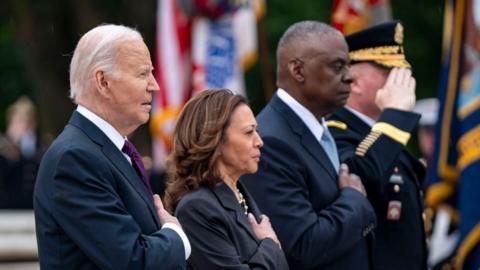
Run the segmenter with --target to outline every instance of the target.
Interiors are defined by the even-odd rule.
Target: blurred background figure
[[[26,96],[22,96],[14,103],[7,108],[7,129],[5,135],[0,136],[0,208],[17,209],[31,209],[33,189],[40,159],[43,151],[37,136],[36,108],[32,101]]]
[[[419,122],[418,133],[418,140],[419,148],[422,156],[422,160],[426,163],[427,168],[431,168],[433,154],[434,150],[435,142],[435,125],[437,121],[438,115],[438,100],[435,98],[428,98],[417,101],[413,111],[421,115],[421,118]]]

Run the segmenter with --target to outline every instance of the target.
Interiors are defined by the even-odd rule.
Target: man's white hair
[[[143,40],[142,36],[137,30],[121,25],[106,24],[93,28],[82,36],[75,49],[70,66],[70,98],[75,102],[76,98],[92,88],[93,82],[94,71],[100,69],[108,73],[114,72],[116,65],[116,56],[119,46],[123,41],[130,40]]]

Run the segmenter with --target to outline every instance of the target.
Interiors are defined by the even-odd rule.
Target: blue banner
[[[438,122],[436,129],[436,146],[432,169],[432,182],[428,190],[427,202],[430,206],[437,207],[444,205],[450,205],[452,220],[457,223],[460,233],[460,237],[454,262],[456,269],[480,269],[480,263],[480,127],[480,1],[474,0],[447,0],[445,9],[444,38],[444,50],[442,71],[439,92],[440,108]]]

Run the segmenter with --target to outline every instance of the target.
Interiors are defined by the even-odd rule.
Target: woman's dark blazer
[[[218,184],[212,189],[204,187],[189,193],[182,198],[176,209],[176,215],[179,220],[191,243],[192,252],[188,262],[190,267],[194,269],[210,270],[217,269],[289,269],[283,252],[275,242],[269,238],[258,240],[254,233],[242,207],[238,202],[232,190],[223,182]],[[257,206],[242,184],[238,182],[238,187],[247,200],[249,211],[253,213],[258,221],[260,213]]]

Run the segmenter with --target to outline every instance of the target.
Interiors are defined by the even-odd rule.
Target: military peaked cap
[[[400,21],[391,21],[373,26],[346,36],[346,40],[349,47],[349,54],[352,64],[360,62],[373,62],[388,68],[399,67],[411,67],[405,58],[403,46],[403,27]]]

